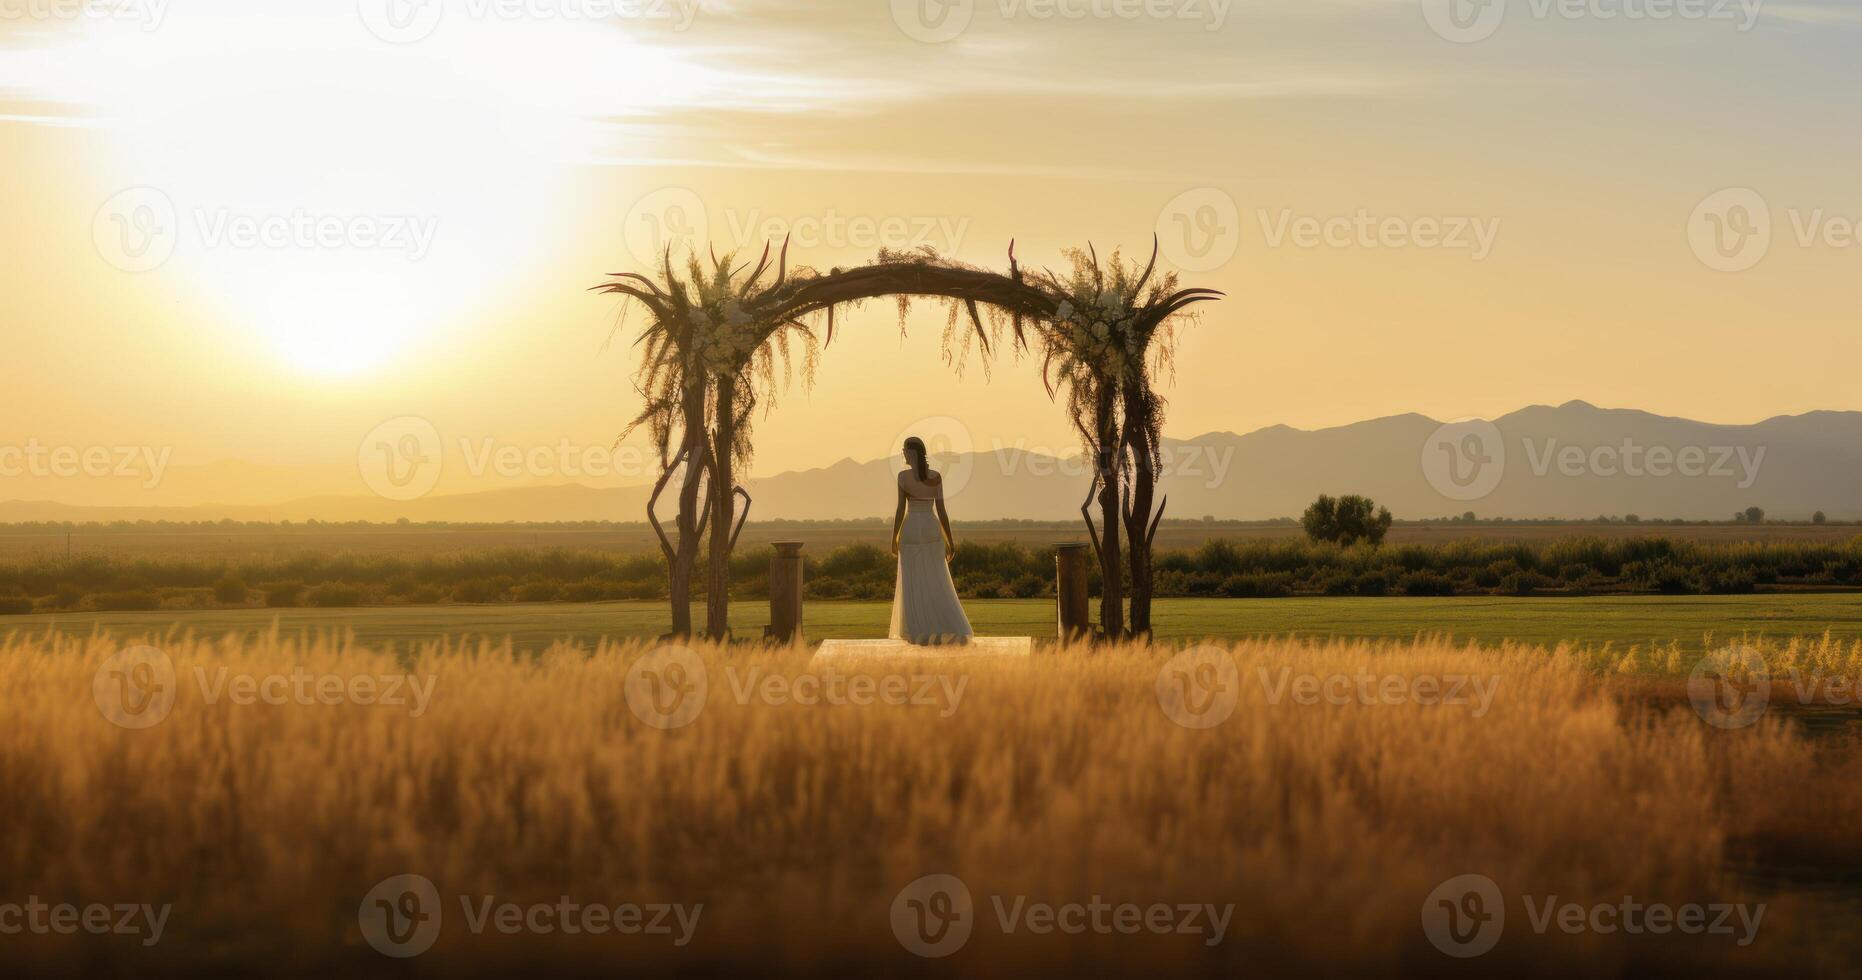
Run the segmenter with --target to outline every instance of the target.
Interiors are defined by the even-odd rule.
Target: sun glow
[[[173,252],[160,273],[185,275],[189,293],[208,298],[200,317],[264,338],[277,356],[298,370],[321,376],[363,373],[443,339],[546,254],[552,237],[565,233],[566,186],[578,162],[602,156],[616,128],[601,121],[669,108],[674,92],[693,91],[703,74],[612,24],[549,19],[493,20],[452,9],[442,28],[416,43],[391,44],[371,33],[353,2],[198,0],[170,6],[156,29],[124,21],[86,22],[44,44],[0,54],[0,85],[91,115],[114,150],[101,178],[106,196],[128,187],[155,189],[173,213]]]

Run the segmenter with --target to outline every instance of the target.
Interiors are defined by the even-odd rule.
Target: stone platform
[[[1014,657],[1026,658],[1032,654],[1032,637],[979,637],[961,645],[922,646],[894,639],[823,640],[810,662],[815,665],[876,660],[922,660],[941,661],[977,658]]]

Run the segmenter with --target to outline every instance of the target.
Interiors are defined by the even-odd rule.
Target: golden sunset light
[[[0,270],[8,346],[0,408],[0,796],[17,817],[0,868],[0,961],[28,975],[560,973],[968,976],[1850,975],[1862,741],[1862,333],[1853,325],[1862,215],[1856,172],[1862,6],[1835,0],[0,0]]]

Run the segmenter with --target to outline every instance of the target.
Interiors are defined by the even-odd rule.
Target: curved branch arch
[[[663,488],[678,465],[688,465],[676,546],[659,532],[674,587],[674,632],[689,632],[690,617],[678,608],[688,589],[705,520],[693,518],[700,458],[709,483],[706,512],[712,534],[707,633],[719,638],[728,637],[728,561],[743,521],[732,522],[735,497],[749,495],[733,481],[732,457],[748,447],[748,413],[758,396],[748,380],[753,361],[768,371],[770,341],[780,343],[786,364],[790,329],[806,336],[812,371],[815,338],[806,318],[826,316],[825,346],[832,343],[836,312],[842,306],[885,297],[938,299],[963,307],[986,357],[994,353],[982,309],[1009,319],[1017,348],[1027,348],[1026,323],[1040,325],[1045,345],[1070,314],[1074,287],[1047,271],[1031,277],[1023,273],[1010,242],[1008,274],[956,264],[931,255],[903,257],[885,254],[870,265],[790,276],[787,240],[774,259],[775,278],[768,286],[759,285],[772,266],[769,244],[754,263],[731,269],[713,253],[710,277],[693,260],[690,283],[678,278],[669,249],[662,258],[662,283],[635,272],[614,273],[597,291],[621,295],[646,307],[656,323],[638,341],[647,345],[642,371],[648,403],[633,425],[650,421],[665,464],[675,415],[682,432],[680,456],[668,463],[656,489]],[[1125,454],[1152,457],[1157,447],[1134,435],[1141,427],[1117,424],[1110,416],[1133,389],[1149,400],[1149,377],[1097,377],[1096,425],[1086,440],[1098,461],[1095,471],[1107,525],[1102,531],[1087,517],[1108,583],[1119,575],[1116,536],[1119,515],[1140,529],[1132,534],[1134,580],[1141,564],[1148,574],[1150,542],[1162,513],[1151,516],[1149,487],[1155,484],[1155,471],[1141,462],[1138,468],[1147,491],[1133,496],[1146,513],[1120,515],[1117,498]],[[1145,338],[1188,307],[1223,296],[1214,289],[1176,289],[1173,275],[1151,285],[1158,249],[1155,236],[1150,261],[1134,280],[1122,270],[1118,278],[1126,321]],[[720,365],[693,354],[704,345],[702,324],[694,337],[692,322],[713,323],[699,305],[717,302],[720,290],[727,292],[731,321],[750,342]],[[1103,291],[1106,284],[1096,251],[1090,251],[1091,286]],[[1057,392],[1048,372],[1056,354],[1050,345],[1041,376],[1052,398]],[[1108,633],[1120,632],[1119,619],[1106,610]],[[1108,537],[1106,549],[1099,549],[1101,532]],[[1107,598],[1116,603],[1117,589],[1109,589]]]

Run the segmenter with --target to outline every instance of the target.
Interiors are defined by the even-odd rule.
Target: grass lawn
[[[1842,639],[1862,639],[1862,594],[1787,594],[1736,596],[1677,596],[1380,598],[1160,599],[1154,614],[1160,639],[1278,635],[1408,638],[1423,632],[1487,641],[1512,639],[1549,644],[1563,640],[1621,645],[1676,642],[1698,651],[1708,632],[1724,639],[1746,633],[1771,637],[1819,636],[1828,630]],[[468,635],[510,639],[519,649],[536,649],[560,637],[589,643],[602,637],[654,636],[665,631],[668,621],[664,605],[655,601],[582,604],[451,605],[341,609],[272,609],[35,615],[0,619],[0,633],[58,631],[86,635],[100,628],[125,638],[156,637],[181,629],[206,637],[235,631],[257,636],[277,624],[286,632],[351,629],[366,643],[405,643]],[[965,604],[979,633],[1052,638],[1056,633],[1054,603],[1046,600],[974,600]],[[890,617],[886,602],[815,602],[808,603],[805,620],[810,639],[883,637]],[[741,602],[733,607],[733,623],[740,637],[759,637],[768,612],[764,602]]]

